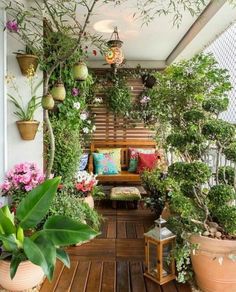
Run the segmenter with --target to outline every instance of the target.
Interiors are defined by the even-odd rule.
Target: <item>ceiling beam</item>
[[[197,19],[192,25],[183,37],[170,54],[167,58],[166,60],[166,64],[168,65],[172,63],[177,57],[187,46],[197,35],[205,26],[212,18],[221,8],[227,1],[228,0],[212,0],[206,7]]]

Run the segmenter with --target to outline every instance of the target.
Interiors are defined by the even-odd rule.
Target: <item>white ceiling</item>
[[[103,5],[95,9],[96,13],[90,18],[89,30],[92,32],[96,32],[94,28],[104,31],[102,34],[105,39],[109,40],[114,27],[118,25],[120,39],[124,42],[123,49],[127,61],[133,63],[143,61],[148,61],[149,64],[157,64],[153,61],[162,61],[161,64],[163,64],[167,58],[189,29],[196,20],[196,17],[192,17],[187,11],[183,12],[183,19],[179,28],[173,26],[172,19],[173,15],[157,17],[154,21],[147,26],[146,25],[142,26],[140,20],[135,20],[132,15],[136,9],[132,6],[136,0],[130,0],[119,6],[114,6],[110,4]],[[224,30],[233,20],[236,20],[236,9],[234,9],[228,4],[224,4],[222,8],[194,39],[181,54],[179,58],[191,57],[195,53],[201,49],[218,34]],[[92,54],[88,56],[91,63],[104,63],[103,58],[100,54],[93,56]]]

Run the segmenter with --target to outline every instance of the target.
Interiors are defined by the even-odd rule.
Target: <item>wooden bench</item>
[[[91,154],[98,149],[102,149],[121,148],[121,167],[122,171],[118,174],[114,175],[98,175],[97,178],[99,182],[104,183],[102,182],[111,183],[118,183],[127,182],[140,184],[141,182],[140,175],[136,173],[132,173],[128,172],[129,162],[129,148],[156,148],[156,143],[152,140],[145,141],[141,140],[130,140],[122,141],[124,140],[117,141],[113,141],[109,140],[109,141],[96,140],[96,141],[91,142]],[[93,155],[90,155],[89,164],[89,172],[93,172],[94,168],[93,159]]]

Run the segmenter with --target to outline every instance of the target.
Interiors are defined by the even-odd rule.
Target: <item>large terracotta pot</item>
[[[32,288],[36,286],[43,280],[44,274],[42,269],[38,266],[33,264],[29,261],[22,262],[19,266],[17,272],[15,276],[11,281],[10,276],[10,263],[11,262],[2,260],[1,262],[0,260],[0,286],[7,290],[14,291],[21,291]]]
[[[38,130],[39,122],[37,121],[31,120],[33,121],[17,121],[16,123],[20,134],[22,139],[25,140],[34,140],[37,130]]]
[[[28,72],[28,71],[30,68],[30,66],[33,66],[34,70],[34,72],[36,72],[38,64],[38,57],[34,55],[26,54],[17,54],[17,56],[16,57],[21,70],[22,75],[27,76]]]
[[[236,241],[232,240],[219,240],[197,235],[191,237],[191,242],[199,246],[191,256],[192,263],[196,278],[197,283],[199,287],[204,292],[236,292],[236,263],[227,256],[236,254]]]

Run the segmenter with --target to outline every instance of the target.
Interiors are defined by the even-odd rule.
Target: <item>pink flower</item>
[[[71,92],[73,96],[78,96],[79,92],[79,89],[77,88],[72,88]]]
[[[18,33],[17,32],[19,31],[19,27],[17,21],[15,20],[9,20],[8,22],[7,20],[6,27],[10,32]]]
[[[1,190],[4,192],[10,191],[9,190],[11,186],[10,182],[8,181],[3,181],[5,182],[1,185],[0,186]]]
[[[143,96],[141,100],[140,101],[141,104],[143,105],[147,104],[150,100],[150,97],[148,96]]]

